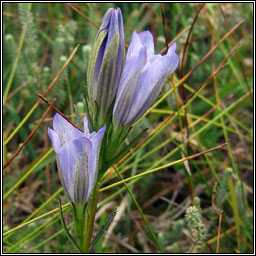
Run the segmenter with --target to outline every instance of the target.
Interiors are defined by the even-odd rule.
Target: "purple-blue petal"
[[[153,37],[150,31],[145,31],[138,33],[138,36],[143,46],[145,46],[147,50],[147,54],[148,58],[154,55],[154,44]]]
[[[111,16],[109,24],[108,33],[108,37],[107,41],[106,48],[109,47],[109,46],[112,42],[114,37],[118,36],[119,30],[119,26],[117,10],[114,9],[111,13]]]
[[[89,182],[88,171],[89,159],[89,155],[92,150],[92,143],[87,138],[83,137],[82,138],[76,139],[73,141],[74,145],[74,153],[76,154],[77,160],[74,171],[75,175],[74,180],[75,178],[74,185],[74,202],[78,203],[82,203],[86,201],[90,195],[89,190]]]
[[[137,34],[135,30],[132,35],[131,41],[128,48],[126,59],[127,60],[132,57],[137,56],[138,56],[140,51],[143,46],[138,35],[138,32]]]
[[[57,152],[61,149],[61,145],[58,134],[52,129],[48,127],[48,134],[51,140],[53,148],[54,148],[55,152]]]
[[[102,19],[102,23],[100,28],[98,32],[98,36],[102,31],[103,30],[108,29],[109,23],[113,10],[113,8],[109,8],[105,14],[104,15]]]
[[[67,120],[57,113],[54,117],[53,120],[53,129],[59,137],[60,142],[61,146],[68,142],[72,140],[73,138],[78,137],[83,135],[83,133],[76,128],[67,121]]]
[[[90,135],[89,125],[87,116],[85,114],[83,119],[84,127],[84,132],[86,137]]]
[[[167,52],[167,55],[173,54],[177,54],[175,53],[176,49],[176,42],[174,42],[169,48]]]
[[[124,45],[124,32],[123,21],[122,14],[120,8],[117,8],[118,17],[118,21],[119,33],[120,46]]]
[[[68,191],[66,191],[69,197],[72,201],[75,201],[74,194],[75,196],[75,181],[76,173],[79,162],[84,161],[82,160],[88,158],[89,152],[91,151],[92,145],[90,141],[84,137],[82,137],[74,139],[63,147],[61,148],[60,152],[57,153],[58,162],[60,167],[60,170],[64,184],[62,184],[64,188]],[[87,170],[86,166],[79,166],[79,168],[84,168],[84,172],[88,171]]]
[[[127,60],[124,67],[120,81],[117,94],[116,101],[117,102],[119,101],[125,87],[130,87],[135,85],[130,83],[128,84],[127,84],[132,76],[137,72],[140,72],[146,63],[147,58],[146,51],[145,47],[142,47],[138,53],[138,55],[131,57],[128,59]],[[131,82],[135,83],[138,81],[133,81]]]
[[[126,62],[122,75],[120,82],[116,99],[113,112],[114,121],[117,123],[121,123],[124,122],[128,115],[131,107],[132,107],[131,104],[138,80],[139,79],[140,73],[146,62],[147,55],[146,54],[146,49],[144,46],[140,51],[138,56],[130,57]]]
[[[88,174],[89,182],[88,191],[88,195],[90,195],[94,186],[96,182],[98,172],[98,168],[99,156],[101,147],[101,143],[106,130],[106,125],[104,125],[94,136],[91,140],[92,146],[90,153],[89,151],[88,166]]]
[[[127,55],[127,59],[134,56],[138,56],[139,52],[140,51],[142,47],[146,47],[146,50],[148,59],[154,56],[154,44],[152,34],[148,31],[146,31],[138,33],[135,30],[132,35],[131,41],[129,45]]]
[[[179,62],[178,57],[175,53],[170,55],[166,55],[156,59],[156,60],[145,68],[142,73],[138,81],[136,90],[133,99],[132,103],[132,107],[129,112],[126,122],[130,124],[135,122],[142,117],[149,107],[153,104],[162,88],[165,82],[168,77],[176,68]]]
[[[108,37],[106,33],[104,40],[103,40],[101,45],[97,54],[97,58],[94,66],[93,75],[93,85],[91,89],[92,91],[92,98],[91,100],[95,101],[97,97],[97,85],[99,77],[100,71],[101,71],[101,67],[103,60],[106,48],[107,41]],[[94,54],[93,52],[92,54]]]

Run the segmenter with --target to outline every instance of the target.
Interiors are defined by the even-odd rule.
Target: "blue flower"
[[[148,30],[140,33],[134,32],[129,46],[123,71],[121,77],[113,112],[113,118],[115,126],[125,126],[129,127],[143,116],[156,99],[168,77],[177,68],[179,61],[177,54],[175,53],[176,47],[175,43],[170,46],[166,55],[164,56],[154,54],[154,44],[152,35]]]
[[[51,140],[55,153],[56,151],[57,159],[58,169],[61,182],[71,202],[78,204],[83,204],[88,200],[96,182],[98,171],[98,162],[101,144],[102,139],[106,130],[106,126],[102,127],[97,133],[95,132],[90,133],[88,125],[88,121],[86,116],[84,116],[84,132],[81,131],[73,126],[57,113],[53,120],[53,129],[48,128],[48,134]]]
[[[96,124],[96,128],[102,127],[113,108],[113,102],[116,96],[119,82],[125,59],[124,40],[123,21],[121,11],[118,7],[117,9],[110,8],[103,17],[101,26],[96,37],[95,43],[94,43],[88,66],[87,79],[89,100],[93,116],[92,118]]]

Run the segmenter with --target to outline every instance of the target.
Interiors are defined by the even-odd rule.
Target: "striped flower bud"
[[[115,99],[121,74],[123,68],[125,55],[124,44],[124,36],[122,15],[119,8],[116,9],[110,8],[103,17],[101,26],[96,37],[96,38],[89,61],[87,77],[89,101],[93,116],[94,126],[97,129],[105,124],[109,113],[111,113],[114,99]]]

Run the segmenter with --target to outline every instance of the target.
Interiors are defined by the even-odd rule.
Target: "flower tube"
[[[156,99],[168,77],[177,68],[179,61],[177,54],[175,53],[176,47],[175,43],[170,46],[166,55],[164,56],[154,54],[154,44],[152,34],[148,31],[137,33],[134,31],[128,50],[125,65],[121,77],[113,112],[114,125],[117,127],[129,127],[143,116]]]
[[[101,26],[96,37],[96,38],[89,61],[88,68],[87,77],[89,101],[93,116],[95,130],[103,126],[106,122],[107,117],[111,114],[113,106],[113,102],[116,96],[119,82],[124,63],[125,56],[123,23],[121,11],[118,7],[117,9],[110,8],[103,17]]]
[[[81,205],[88,201],[97,179],[98,169],[98,162],[101,144],[102,139],[106,130],[106,126],[102,127],[97,133],[95,132],[90,133],[88,125],[88,121],[86,116],[84,116],[84,132],[81,131],[73,126],[59,114],[55,114],[53,121],[53,129],[48,128],[48,133],[57,156],[57,162],[60,179],[65,191],[71,202]]]

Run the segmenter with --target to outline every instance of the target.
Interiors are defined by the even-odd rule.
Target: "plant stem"
[[[75,230],[79,244],[79,247],[82,252],[84,251],[84,247],[86,223],[87,218],[86,217],[86,206],[84,205],[76,204],[72,204],[73,208],[73,213]]]
[[[62,210],[61,200],[59,198],[59,207],[60,219],[63,229],[65,232],[68,238],[71,243],[76,249],[79,252],[81,252],[81,250],[77,244],[75,240],[69,232],[67,227],[66,226],[63,215]]]
[[[100,185],[100,183],[98,180],[94,188],[91,201],[90,210],[87,224],[85,236],[85,241],[84,245],[83,252],[87,253],[89,252],[89,248],[92,235],[94,221],[97,205],[98,194]]]

